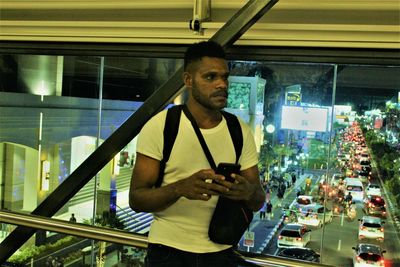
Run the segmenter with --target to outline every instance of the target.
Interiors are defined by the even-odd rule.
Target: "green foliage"
[[[104,227],[107,227],[120,229],[124,229],[124,224],[116,215],[116,214],[105,211],[104,211],[102,215],[97,217],[96,216],[95,223]]]
[[[26,263],[32,258],[39,258],[43,256],[59,250],[64,247],[77,241],[78,238],[73,236],[67,236],[63,238],[56,241],[55,243],[42,245],[40,246],[35,246],[33,245],[24,249],[23,249],[12,256],[10,257],[9,261],[17,264]]]
[[[250,104],[249,105],[250,97],[251,83],[243,82],[231,82],[229,88],[228,108],[241,109],[248,109]]]
[[[397,205],[400,205],[400,154],[393,148],[388,145],[376,134],[374,130],[366,131],[366,141],[372,151],[380,173],[385,184],[389,191],[393,195]]]
[[[400,196],[400,182],[399,178],[395,177],[393,177],[385,182],[388,188],[392,193],[393,195],[397,195]]]

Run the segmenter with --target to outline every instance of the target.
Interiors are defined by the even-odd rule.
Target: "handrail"
[[[36,229],[44,230],[92,239],[138,247],[143,248],[147,248],[147,237],[138,234],[134,234],[129,232],[120,230],[83,224],[49,218],[41,216],[24,214],[15,212],[5,211],[0,211],[0,222],[23,226]]]
[[[66,234],[74,236],[119,244],[141,248],[146,248],[148,243],[146,236],[120,230],[102,227],[88,225],[40,216],[9,211],[0,210],[0,222],[32,228]],[[315,263],[292,260],[268,255],[263,255],[246,252],[240,252],[245,260],[250,263],[253,263],[257,266],[279,266],[296,267],[329,266]]]

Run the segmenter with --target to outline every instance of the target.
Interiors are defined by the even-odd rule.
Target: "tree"
[[[275,145],[273,148],[274,154],[278,156],[278,168],[281,169],[281,167],[282,161],[285,156],[287,156],[289,157],[295,153],[294,149],[290,148],[291,147],[286,146],[283,144],[279,145]]]

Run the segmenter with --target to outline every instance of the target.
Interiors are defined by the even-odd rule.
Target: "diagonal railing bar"
[[[53,216],[70,199],[97,173],[128,143],[138,134],[145,122],[168,104],[182,91],[183,87],[182,77],[183,73],[183,66],[172,75],[172,77],[150,96],[140,108],[135,112],[108,138],[76,169],[31,213],[31,214],[49,217]],[[218,31],[214,35],[211,39],[225,47],[232,44],[272,7],[280,0],[250,0]],[[0,263],[4,262],[35,233],[35,229],[19,226],[5,238],[0,245]]]

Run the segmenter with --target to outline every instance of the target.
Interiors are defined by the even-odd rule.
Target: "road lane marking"
[[[337,251],[341,250],[341,239],[339,239],[338,244],[337,250],[339,250]]]
[[[344,222],[344,213],[342,213],[341,218],[341,226],[343,226]]]

